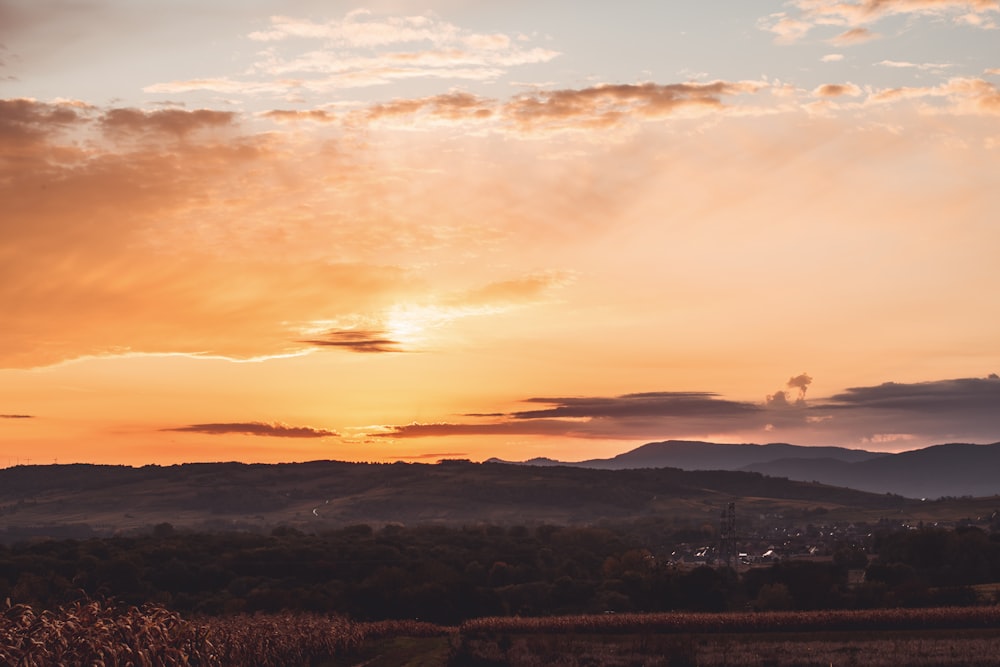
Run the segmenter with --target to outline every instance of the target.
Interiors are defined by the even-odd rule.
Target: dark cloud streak
[[[778,391],[759,403],[727,400],[712,392],[648,392],[609,397],[535,397],[522,402],[539,408],[503,413],[478,412],[462,415],[470,422],[416,423],[391,427],[379,437],[401,438],[451,436],[554,436],[580,438],[651,439],[698,437],[709,434],[758,434],[765,438],[781,437],[816,444],[852,444],[918,441],[927,444],[952,441],[995,442],[1000,431],[1000,376],[953,379],[905,384],[889,382],[877,386],[855,387],[833,396],[806,403],[803,395],[813,379],[805,373],[789,378],[787,388],[800,391],[797,400],[792,400],[788,391]]]
[[[531,398],[524,402],[549,404],[555,406],[545,409],[513,412],[512,417],[520,420],[546,418],[604,418],[617,419],[637,417],[696,417],[713,416],[720,417],[741,416],[757,412],[762,408],[751,403],[733,401],[717,398],[717,394],[709,392],[650,392],[629,394],[615,397],[559,398]]]
[[[180,432],[188,432],[215,435],[235,434],[259,436],[295,438],[312,438],[339,437],[339,433],[335,431],[304,426],[291,426],[279,423],[249,422],[239,422],[235,423],[206,423],[166,429],[163,431]]]
[[[1000,378],[993,375],[986,378],[968,378],[912,383],[887,382],[876,386],[850,388],[831,397],[825,407],[845,409],[860,408],[925,412],[978,411],[982,410],[991,411],[1000,419]]]
[[[401,352],[400,343],[387,337],[387,332],[380,330],[363,330],[349,329],[347,330],[331,330],[324,334],[322,338],[301,340],[299,342],[321,347],[328,347],[341,348],[360,353],[378,353]]]

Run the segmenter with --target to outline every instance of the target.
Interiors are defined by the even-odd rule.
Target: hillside
[[[802,446],[780,443],[764,444],[722,444],[693,441],[666,441],[647,444],[609,459],[594,459],[564,464],[550,459],[535,459],[524,463],[542,466],[564,465],[597,469],[618,470],[636,468],[674,467],[686,470],[741,470],[802,481],[809,481],[878,493],[889,493],[914,498],[930,498],[971,496],[978,497],[1000,494],[1000,445],[946,444],[893,454],[843,448]]]
[[[685,470],[740,470],[749,466],[784,459],[829,459],[846,462],[858,462],[884,457],[888,454],[839,447],[803,446],[782,443],[758,444],[725,444],[697,441],[668,440],[646,444],[608,459],[592,459],[575,462],[562,462],[545,458],[537,458],[522,462],[529,465],[544,466],[559,465],[614,470],[641,468],[673,467]],[[495,462],[510,462],[499,459],[491,459]]]
[[[814,484],[769,478],[756,473],[733,471],[696,472],[668,468],[619,470],[448,462],[437,464],[359,464],[329,461],[271,465],[261,464],[215,463],[141,467],[74,465],[21,466],[0,470],[0,517],[9,535],[103,533],[151,526],[161,522],[201,528],[263,527],[285,524],[320,528],[362,523],[541,523],[576,524],[654,516],[716,522],[720,508],[735,497],[750,512],[802,512],[816,508],[853,513],[895,514],[906,503],[900,498]]]
[[[945,496],[986,496],[1000,493],[1000,442],[992,445],[953,444],[940,445],[904,452],[866,461],[850,462],[816,459],[793,458],[749,465],[744,469],[770,475],[847,487],[879,493],[889,492],[913,498],[937,498]]]

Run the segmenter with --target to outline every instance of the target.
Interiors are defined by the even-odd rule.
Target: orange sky
[[[654,439],[693,438],[727,442],[788,442],[899,450],[945,441],[1000,441],[1000,261],[1000,58],[997,2],[776,2],[770,13],[742,6],[723,26],[692,10],[645,5],[632,16],[601,16],[560,4],[485,9],[473,3],[376,3],[349,13],[307,1],[170,12],[171,3],[152,3],[149,18],[108,0],[84,16],[16,1],[0,15],[0,410],[0,465],[78,461],[134,464],[193,461],[408,460],[611,456]]]

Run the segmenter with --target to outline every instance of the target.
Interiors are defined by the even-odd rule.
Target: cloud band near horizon
[[[638,437],[656,439],[755,432],[770,438],[788,435],[790,441],[808,434],[833,441],[848,434],[863,434],[860,442],[879,443],[926,438],[954,438],[993,442],[1000,439],[1000,377],[967,378],[911,383],[887,383],[866,387],[855,387],[829,397],[806,403],[803,390],[813,379],[804,374],[790,378],[789,386],[802,389],[799,401],[775,401],[772,395],[760,403],[725,400],[710,392],[650,392],[607,397],[529,398],[523,402],[545,404],[547,408],[500,413],[466,414],[481,421],[463,422],[417,423],[389,427],[385,432],[373,434],[385,438],[486,435],[559,435],[567,437],[633,439]]]
[[[339,433],[332,430],[302,426],[292,426],[280,423],[252,422],[234,422],[230,423],[207,423],[162,429],[163,431],[197,433],[213,435],[228,435],[232,434],[258,436],[290,438],[313,438],[340,437]]]

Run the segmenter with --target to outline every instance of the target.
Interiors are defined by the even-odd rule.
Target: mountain
[[[903,452],[865,461],[851,462],[817,459],[789,458],[747,465],[743,469],[768,475],[823,483],[879,493],[888,492],[914,498],[937,498],[947,496],[984,496],[1000,494],[1000,443],[981,445],[952,443]]]
[[[893,454],[843,448],[800,446],[782,443],[764,444],[721,444],[706,442],[672,440],[647,444],[609,459],[595,459],[561,464],[550,459],[535,459],[525,464],[547,466],[560,465],[612,470],[643,468],[674,467],[686,470],[740,470],[802,481],[808,481],[878,493],[890,493],[912,498],[928,498],[1000,495],[1000,445],[946,444]]]
[[[457,460],[435,464],[361,464],[330,461],[289,464],[206,463],[138,468],[79,464],[14,467],[0,470],[0,542],[35,536],[79,537],[148,528],[164,521],[178,528],[262,530],[285,524],[308,530],[323,530],[359,523],[382,525],[389,523],[518,523],[589,524],[599,521],[623,521],[644,518],[715,525],[721,508],[736,497],[750,515],[777,514],[796,517],[819,510],[832,516],[879,518],[921,505],[898,497],[766,477],[758,473],[737,471],[684,471],[674,468],[599,470],[579,467],[482,464]]]
[[[724,444],[696,441],[669,440],[661,442],[649,443],[609,459],[593,459],[576,462],[561,462],[545,458],[538,458],[522,462],[528,465],[550,466],[557,465],[614,470],[671,467],[687,470],[739,470],[754,465],[785,459],[799,460],[806,459],[826,459],[847,462],[859,462],[887,456],[883,453],[837,447],[821,447],[801,446],[782,443],[760,444]],[[491,458],[492,462],[510,462]]]
[[[750,465],[786,458],[803,459],[825,458],[848,462],[863,461],[882,457],[886,454],[837,447],[810,447],[779,443],[763,444],[722,444],[694,441],[678,441],[672,440],[648,444],[606,460],[585,461],[578,465],[609,469],[622,469],[640,467],[675,467],[687,470],[738,470]]]

